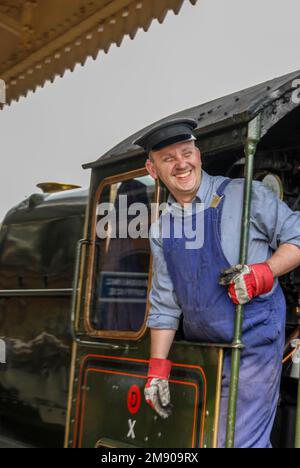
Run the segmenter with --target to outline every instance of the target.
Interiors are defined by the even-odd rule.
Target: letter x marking
[[[136,439],[134,438],[136,438],[134,430],[136,423],[136,421],[132,421],[130,418],[128,421],[129,427],[129,431],[127,437],[128,438]]]

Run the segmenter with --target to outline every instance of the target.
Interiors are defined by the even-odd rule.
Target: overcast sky
[[[0,112],[0,136],[2,168],[0,175],[1,196],[0,201],[0,221],[9,208],[34,192],[37,183],[48,181],[68,182],[88,186],[90,173],[81,169],[81,164],[92,161],[130,135],[146,126],[168,115],[284,74],[300,69],[300,31],[299,27],[300,9],[300,0],[199,0],[197,5],[193,6],[186,0],[178,17],[170,12],[162,26],[155,21],[147,33],[140,31],[133,42],[127,37],[120,48],[113,46],[108,55],[100,54],[95,62],[90,59],[84,67],[78,66],[73,73],[67,72],[63,79],[59,78],[53,84],[48,83],[44,88]]]

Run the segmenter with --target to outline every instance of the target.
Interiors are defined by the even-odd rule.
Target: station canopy
[[[48,0],[0,0],[0,79],[6,83],[6,100],[7,104],[24,96],[30,91],[35,91],[37,87],[43,86],[47,80],[53,81],[56,76],[63,76],[66,70],[73,70],[78,63],[83,65],[88,57],[96,58],[100,50],[108,52],[112,44],[120,46],[124,37],[128,34],[133,40],[139,28],[148,30],[153,19],[157,19],[161,24],[170,10],[178,14],[184,1],[196,4],[197,0]]]

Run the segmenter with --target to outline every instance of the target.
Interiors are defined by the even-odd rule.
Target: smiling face
[[[189,141],[171,145],[159,151],[152,152],[149,159],[146,164],[146,167],[151,176],[155,179],[159,178],[167,187],[177,201],[182,204],[191,202],[196,196],[200,186],[202,173],[201,154],[194,141]]]

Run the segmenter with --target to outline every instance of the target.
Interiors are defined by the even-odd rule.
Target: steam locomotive
[[[81,447],[216,447],[223,355],[231,344],[207,345],[186,342],[182,331],[178,331],[171,357],[174,364],[171,379],[171,390],[175,409],[173,417],[162,422],[144,403],[142,393],[147,373],[150,341],[146,324],[149,307],[148,296],[151,285],[152,262],[149,241],[144,238],[134,239],[114,238],[100,239],[97,235],[100,203],[109,202],[121,211],[119,200],[124,193],[134,202],[142,202],[150,207],[152,203],[166,201],[168,194],[166,188],[150,178],[144,167],[147,155],[131,143],[143,132],[139,132],[114,148],[95,162],[84,166],[92,170],[90,191],[70,186],[42,185],[43,193],[36,193],[9,211],[3,222],[0,233],[0,337],[6,345],[6,363],[0,365],[0,446]],[[298,93],[300,72],[296,72],[177,114],[171,117],[190,117],[198,120],[197,143],[203,155],[204,170],[213,175],[222,174],[233,178],[245,176],[245,147],[250,123],[260,115],[260,137],[254,164],[254,178],[265,183],[294,210],[300,210],[300,111]],[[273,434],[274,447],[294,447],[297,420],[298,390],[300,367],[296,358],[300,335],[300,269],[281,279],[287,302],[286,346],[280,399]],[[176,426],[186,428],[179,435]],[[146,215],[141,224],[150,222]]]

